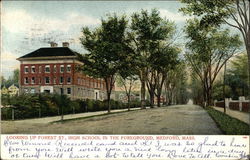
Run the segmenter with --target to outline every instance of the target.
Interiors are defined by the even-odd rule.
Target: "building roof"
[[[49,47],[47,48],[41,48],[34,51],[23,56],[18,58],[18,59],[22,58],[26,58],[43,57],[47,57],[64,56],[77,56],[78,53],[73,51],[67,47]]]

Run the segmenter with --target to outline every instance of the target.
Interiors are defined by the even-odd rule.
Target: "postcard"
[[[250,53],[249,39],[250,33],[249,1],[216,1],[206,2],[201,0],[195,1],[182,0],[178,1],[11,1],[3,0],[1,4],[1,140],[1,159],[142,159],[249,159],[250,89],[249,71]]]

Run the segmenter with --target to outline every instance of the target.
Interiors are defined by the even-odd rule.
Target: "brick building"
[[[99,79],[95,79],[76,71],[76,67],[83,64],[77,60],[77,53],[73,51],[69,48],[69,43],[63,41],[62,47],[57,47],[57,43],[51,43],[51,47],[45,48],[41,48],[23,56],[17,59],[20,61],[20,81],[19,79],[20,87],[20,94],[27,93],[39,93],[46,92],[51,93],[66,94],[72,99],[97,99],[102,100],[106,98],[105,89],[105,84],[103,80]]]

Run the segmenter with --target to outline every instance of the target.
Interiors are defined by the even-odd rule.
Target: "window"
[[[60,72],[63,73],[64,71],[64,65],[60,65]]]
[[[54,84],[56,84],[56,77],[54,77],[53,82],[54,80]]]
[[[42,82],[42,79],[40,77],[39,79],[39,84],[43,83]]]
[[[24,72],[27,73],[29,72],[29,67],[27,66],[25,66]]]
[[[45,77],[45,84],[49,84],[50,82],[50,77]]]
[[[31,72],[34,73],[35,73],[35,66],[32,66],[31,68]]]
[[[60,83],[62,84],[64,82],[64,78],[62,77],[60,77]]]
[[[79,77],[77,80],[78,85],[79,84],[81,84],[81,79]]]
[[[51,66],[47,65],[45,67],[45,73],[50,73],[50,67]]]
[[[71,72],[71,65],[67,65],[67,72]]]
[[[68,77],[67,79],[67,83],[71,83],[71,77]]]
[[[29,83],[28,78],[29,77],[25,77],[24,79],[24,83],[27,84]]]
[[[31,80],[31,84],[35,84],[35,77],[32,77]]]
[[[67,88],[67,94],[71,94],[71,88]]]
[[[33,88],[31,88],[30,93],[35,93],[35,89]]]
[[[39,66],[39,73],[43,72],[42,71],[42,66]]]
[[[58,66],[54,65],[54,73],[58,72],[57,71],[57,67]]]

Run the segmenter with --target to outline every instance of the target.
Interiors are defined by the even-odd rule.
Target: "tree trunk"
[[[130,111],[130,95],[128,95],[128,111]]]
[[[210,86],[207,91],[207,106],[211,106],[212,102],[211,100],[212,90]]]
[[[146,75],[144,68],[141,72],[141,109],[145,109],[146,108],[145,105],[145,100],[146,88],[145,90],[146,86],[146,77],[145,73]]]
[[[113,86],[112,78],[105,78],[106,89],[107,95],[108,109],[108,113],[110,113],[111,112],[110,99],[112,88],[113,87],[112,84]]]
[[[110,100],[110,94],[109,94],[107,99],[108,101],[108,113],[112,112],[111,111]]]
[[[156,94],[157,98],[157,106],[160,107],[161,105],[160,104],[161,100],[162,86],[164,85],[161,85],[157,90],[157,96]]]
[[[203,108],[207,107],[206,106],[207,98],[207,93],[206,95],[207,92],[205,83],[204,82],[202,89],[203,87],[203,101],[202,105],[203,103]]]
[[[154,91],[150,90],[149,92],[150,96],[150,107],[153,108],[154,106]]]
[[[172,103],[172,92],[170,88],[169,87],[168,98],[168,105],[171,105]]]
[[[159,93],[157,96],[157,106],[160,107],[161,105],[160,106],[161,99],[161,95]]]

